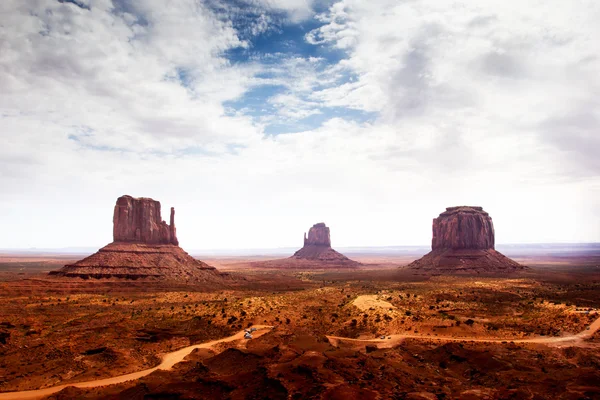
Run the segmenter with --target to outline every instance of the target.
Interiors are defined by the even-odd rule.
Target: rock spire
[[[192,257],[179,247],[176,233],[174,208],[170,209],[169,224],[162,220],[160,202],[149,198],[136,198],[126,195],[118,198],[113,212],[113,237],[114,241],[88,257],[50,273],[52,275],[73,278],[140,279],[149,278],[196,284],[208,284],[212,286],[223,284],[225,275],[220,273],[213,267]]]
[[[114,208],[113,225],[113,242],[130,242],[150,244],[169,244],[178,245],[174,220],[174,208],[171,208],[170,225],[162,220],[160,202],[149,198],[136,198],[126,195],[118,198]]]

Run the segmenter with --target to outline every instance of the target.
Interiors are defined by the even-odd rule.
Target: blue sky
[[[0,217],[7,228],[0,232],[0,248],[99,246],[111,240],[112,206],[119,195],[150,196],[178,209],[178,230],[182,245],[195,249],[292,247],[300,243],[305,229],[322,220],[331,227],[334,246],[422,245],[431,242],[431,220],[449,205],[482,205],[494,218],[498,243],[600,241],[600,95],[600,25],[600,3],[588,0],[568,4],[562,1],[460,0],[451,3],[428,0],[401,1],[391,0],[182,0],[168,3],[158,0],[41,0],[34,2],[0,1],[0,140],[0,186]]]

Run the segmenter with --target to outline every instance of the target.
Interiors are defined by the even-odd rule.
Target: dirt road
[[[475,342],[504,343],[508,342],[515,343],[529,343],[552,344],[567,342],[572,346],[580,346],[584,340],[590,338],[594,333],[600,329],[600,316],[591,325],[581,332],[577,334],[559,337],[539,337],[524,339],[484,339],[476,337],[454,337],[432,336],[413,334],[398,334],[386,336],[386,339],[356,339],[344,337],[332,336],[326,336],[332,345],[337,346],[339,341],[353,342],[380,343],[385,345],[381,347],[391,347],[396,345],[406,339],[422,339],[443,341],[464,342]]]
[[[219,343],[229,342],[242,339],[244,335],[244,330],[234,335],[226,338],[186,347],[164,355],[161,364],[153,368],[121,376],[77,383],[73,383],[37,390],[0,393],[0,400],[17,400],[38,399],[57,392],[69,386],[81,388],[90,388],[122,383],[143,377],[157,370],[169,370],[194,350],[202,348],[209,348]],[[474,337],[446,337],[409,334],[401,334],[391,335],[390,339],[369,339],[357,339],[334,336],[327,336],[331,344],[335,346],[341,341],[352,342],[374,343],[381,344],[385,347],[391,347],[397,345],[405,339],[422,339],[444,341],[465,342],[469,341],[495,343],[509,342],[516,343],[537,343],[546,344],[567,343],[571,346],[581,346],[584,340],[589,338],[600,329],[600,316],[587,328],[578,334],[560,337],[538,337],[526,339],[485,339]],[[257,331],[253,334],[256,338],[273,327],[261,325],[256,325]]]
[[[157,370],[169,370],[176,364],[181,361],[195,349],[205,348],[209,348],[217,344],[243,339],[244,335],[244,330],[229,337],[200,344],[192,345],[164,355],[161,364],[153,368],[137,372],[119,376],[108,378],[84,382],[72,383],[36,390],[0,393],[0,400],[17,400],[38,399],[60,391],[65,388],[71,386],[81,388],[90,388],[122,383],[143,377]],[[253,333],[254,338],[263,334],[272,327],[261,325],[255,325],[257,331]]]

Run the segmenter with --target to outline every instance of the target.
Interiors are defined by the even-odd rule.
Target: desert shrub
[[[488,323],[485,325],[488,330],[496,331],[499,330],[500,326],[497,324],[492,323]]]

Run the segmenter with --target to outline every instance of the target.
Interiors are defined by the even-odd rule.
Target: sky
[[[112,240],[112,214],[116,198],[124,194],[161,200],[164,219],[173,205],[181,246],[192,249],[246,249],[302,246],[303,233],[317,221],[330,226],[333,246],[392,246],[430,244],[432,219],[451,205],[479,205],[493,216],[497,243],[600,242],[600,3],[596,0],[369,0],[28,0],[1,0],[0,15],[0,248],[53,248],[104,245]]]

